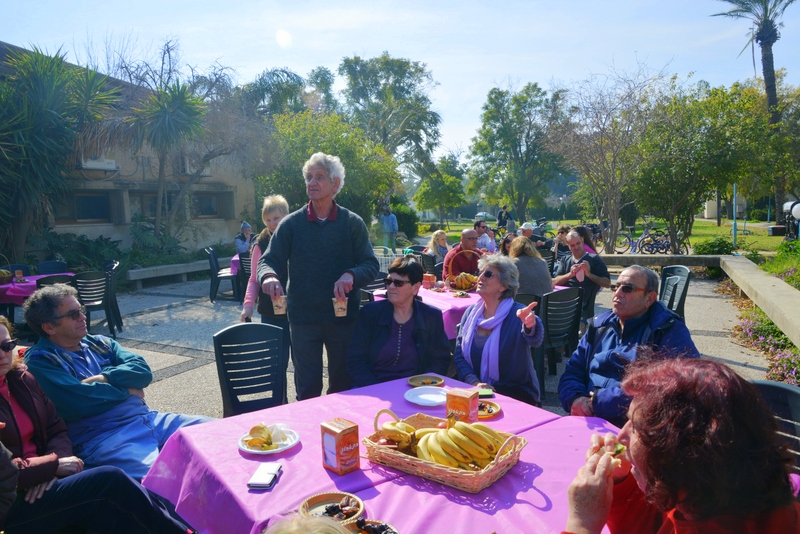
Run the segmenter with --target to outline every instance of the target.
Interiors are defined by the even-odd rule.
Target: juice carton
[[[342,475],[360,468],[360,450],[357,424],[342,418],[338,418],[321,423],[321,432],[323,455],[323,466],[337,474]]]
[[[478,414],[479,394],[478,390],[469,390],[458,388],[454,388],[447,391],[446,400],[446,414],[454,413],[458,421],[472,423],[478,421]]]

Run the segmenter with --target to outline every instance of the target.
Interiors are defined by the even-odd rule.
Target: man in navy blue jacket
[[[617,279],[617,286],[612,301],[612,309],[593,318],[586,333],[568,362],[559,383],[558,392],[563,408],[572,415],[601,417],[621,428],[626,420],[626,414],[630,399],[621,392],[620,383],[626,364],[636,359],[640,346],[648,346],[662,355],[670,356],[699,357],[698,352],[682,319],[658,301],[658,276],[650,269],[635,265],[624,269]]]

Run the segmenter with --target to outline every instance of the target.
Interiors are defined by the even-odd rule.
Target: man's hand
[[[334,284],[334,294],[337,300],[346,300],[346,295],[352,290],[354,281],[353,275],[349,272],[344,272],[340,277]]]
[[[516,315],[522,322],[526,332],[529,335],[535,335],[536,320],[536,316],[533,310],[538,304],[536,301],[530,303],[527,307],[517,310]]]
[[[611,455],[604,454],[600,455],[596,454],[589,456],[585,465],[581,467],[568,489],[568,500],[569,514],[565,530],[577,534],[598,534],[602,531],[609,513],[613,498],[613,484],[612,480],[613,468]]]
[[[570,412],[570,415],[581,416],[593,416],[594,414],[591,397],[587,396],[583,396],[575,399],[572,404]]]
[[[108,383],[108,379],[105,375],[99,374],[98,375],[94,375],[81,380],[82,383],[89,384],[97,382],[104,383]]]
[[[55,473],[57,477],[61,478],[79,473],[84,469],[84,462],[79,458],[75,456],[68,456],[70,457],[58,458],[58,467]]]
[[[128,391],[131,396],[136,396],[142,399],[146,398],[145,397],[145,394],[143,389],[139,388],[127,388]]]
[[[42,497],[45,492],[50,489],[57,479],[55,476],[54,478],[49,481],[41,483],[28,489],[25,496],[25,501],[31,504],[37,500]]]
[[[280,296],[284,295],[284,290],[280,282],[276,277],[272,276],[268,276],[262,284],[262,292],[273,300]]]
[[[589,275],[593,274],[591,272],[591,267],[588,261],[584,260],[579,264],[580,266],[584,271],[585,275],[589,276]]]

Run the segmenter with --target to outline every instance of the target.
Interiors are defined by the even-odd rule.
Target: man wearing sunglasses
[[[627,420],[626,415],[630,399],[621,392],[620,384],[626,364],[636,359],[638,351],[646,348],[664,356],[700,357],[683,319],[658,300],[659,279],[655,272],[642,266],[634,265],[622,271],[618,278],[612,301],[612,309],[590,319],[588,328],[568,362],[559,383],[558,392],[563,408],[572,415],[601,417],[621,428]]]
[[[479,220],[474,222],[473,226],[478,235],[477,247],[482,250],[485,249],[487,253],[495,253],[497,248],[493,237],[490,237],[489,232],[489,228],[484,220]]]
[[[26,323],[41,339],[24,353],[25,363],[55,407],[58,414],[67,424],[74,451],[84,462],[87,468],[108,465],[119,467],[134,479],[141,480],[148,471],[166,440],[180,427],[210,421],[207,417],[157,412],[149,408],[144,400],[144,390],[152,381],[152,372],[143,357],[121,347],[116,341],[106,337],[89,335],[86,320],[86,309],[78,302],[76,290],[64,283],[39,289],[27,299],[24,305]]]

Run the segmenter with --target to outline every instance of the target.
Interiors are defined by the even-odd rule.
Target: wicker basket
[[[14,277],[14,273],[12,272],[8,275],[0,276],[0,285],[10,284]],[[1,265],[8,265],[10,268],[10,263],[5,255],[1,254],[0,253],[0,258],[4,259],[5,260],[5,264],[0,264]]]
[[[452,266],[453,262],[458,255],[469,253],[478,255],[480,258],[481,254],[479,251],[469,250],[462,249],[457,253],[452,256],[448,264],[448,273],[452,273]],[[448,288],[458,290],[455,285],[456,276],[449,274],[445,281]],[[459,289],[462,291],[473,291],[477,286],[477,280],[469,288],[465,289]]]
[[[372,462],[391,467],[471,493],[477,493],[499,480],[519,459],[521,450],[528,444],[526,438],[503,432],[497,432],[506,440],[495,458],[490,464],[480,471],[470,471],[446,466],[423,460],[387,447],[376,444],[381,437],[378,419],[384,413],[391,415],[396,420],[400,420],[391,410],[383,409],[377,412],[374,421],[375,433],[361,440],[367,451],[367,458]],[[445,419],[418,413],[401,420],[417,428],[435,427]]]

